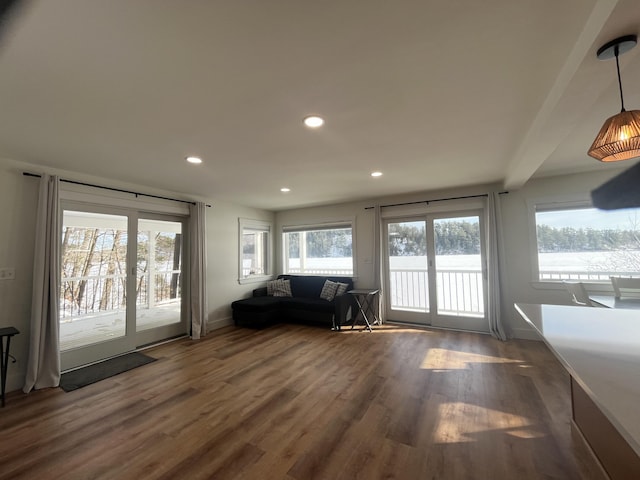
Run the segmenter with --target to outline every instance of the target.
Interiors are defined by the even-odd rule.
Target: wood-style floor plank
[[[288,480],[417,479],[602,479],[600,470],[582,442],[571,430],[569,377],[542,342],[518,341],[501,342],[485,335],[384,325],[372,333],[356,331],[332,332],[322,328],[300,325],[277,325],[261,331],[231,327],[215,331],[200,341],[183,339],[146,350],[158,361],[72,392],[52,389],[24,394],[12,391],[0,413],[0,479],[92,479],[109,480],[177,479],[284,479]]]

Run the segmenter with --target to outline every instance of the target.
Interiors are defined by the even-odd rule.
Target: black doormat
[[[61,375],[60,386],[65,392],[72,391],[85,386],[135,368],[155,361],[156,359],[138,352],[134,352],[126,354],[68,372]]]

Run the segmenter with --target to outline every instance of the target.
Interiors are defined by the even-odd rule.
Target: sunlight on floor
[[[546,434],[537,430],[533,429],[517,429],[519,430],[508,431],[504,433],[518,438],[525,439],[541,438],[546,436]]]
[[[431,348],[428,352],[419,368],[426,369],[432,369],[435,371],[444,371],[458,369],[466,369],[470,363],[525,363],[525,361],[493,356],[477,354],[466,352],[437,348]]]
[[[506,434],[521,438],[536,438],[544,435],[531,429],[525,428],[531,426],[531,421],[525,417],[462,402],[450,402],[442,404],[438,407],[438,421],[433,434],[434,441],[438,443],[455,443],[474,442],[487,439],[487,435],[496,434]]]

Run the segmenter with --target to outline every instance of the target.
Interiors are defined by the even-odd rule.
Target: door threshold
[[[467,333],[474,333],[486,335],[490,335],[490,333],[481,331],[474,330],[470,330],[454,328],[438,326],[428,325],[403,321],[389,320],[385,320],[385,323],[415,327],[424,329],[428,329],[449,331]]]
[[[173,342],[182,338],[189,337],[189,334],[183,333],[157,342],[153,342],[136,347],[135,351],[141,351],[149,349],[154,347]]]
[[[71,368],[63,370],[61,370],[61,374],[71,372],[75,370],[104,362],[104,361],[119,357],[134,352],[138,352],[149,349],[153,347],[161,345],[175,341],[189,336],[186,334],[180,334],[180,335],[163,340],[156,343],[152,343],[140,346],[132,350],[98,360]]]

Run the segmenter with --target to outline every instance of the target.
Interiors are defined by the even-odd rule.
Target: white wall
[[[31,293],[36,206],[38,193],[38,185],[35,179],[21,176],[23,172],[0,165],[0,268],[15,267],[15,280],[0,280],[0,327],[14,326],[21,332],[11,340],[10,352],[18,361],[8,365],[7,392],[20,388],[24,382],[29,336],[29,319],[31,308]]]
[[[16,272],[16,280],[0,280],[0,327],[15,326],[21,333],[12,339],[11,352],[17,359],[17,363],[8,365],[7,391],[19,389],[23,386],[28,351],[34,240],[38,182],[37,178],[23,176],[23,171],[41,173],[44,168],[0,158],[0,243],[0,267],[14,267]],[[47,171],[70,179],[176,198],[201,200],[213,206],[207,209],[207,244],[208,266],[207,272],[208,308],[208,323],[210,330],[232,323],[230,303],[236,299],[248,296],[255,285],[239,285],[238,280],[238,218],[242,217],[274,222],[274,213],[258,209],[244,207],[216,200],[212,191],[212,198],[190,198],[170,192],[164,192],[137,185],[127,185],[107,179],[84,176],[52,169]]]
[[[589,173],[566,175],[531,180],[518,191],[512,191],[502,199],[502,212],[505,248],[503,253],[506,261],[504,303],[509,327],[513,336],[521,338],[538,338],[515,310],[513,303],[529,303],[570,304],[568,292],[560,285],[553,286],[537,282],[533,273],[533,261],[536,249],[535,240],[535,232],[530,205],[541,200],[590,198],[590,191],[631,165],[613,166],[609,170]]]
[[[271,222],[275,222],[275,213],[237,205],[216,200],[211,200],[212,208],[207,209],[207,239],[208,273],[207,280],[209,317],[208,324],[210,328],[216,328],[232,323],[230,305],[232,301],[251,296],[253,289],[264,285],[264,283],[251,284],[251,283],[240,285],[238,281],[239,275],[239,226],[238,219],[243,218]]]

